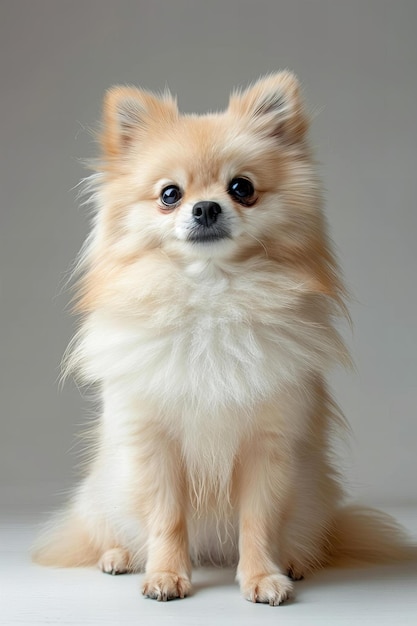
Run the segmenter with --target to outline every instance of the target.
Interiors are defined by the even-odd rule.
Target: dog
[[[243,596],[250,601],[278,605],[293,595],[293,582],[329,564],[355,559],[374,562],[400,560],[409,553],[400,529],[388,515],[347,505],[331,447],[332,435],[346,426],[326,384],[326,374],[335,363],[349,364],[349,354],[334,325],[337,317],[346,317],[346,293],[327,231],[321,186],[308,140],[309,120],[297,78],[288,70],[264,77],[245,90],[233,92],[226,112],[203,115],[180,115],[174,98],[167,92],[160,95],[131,87],[116,86],[105,95],[100,154],[89,182],[95,208],[92,230],[80,255],[77,310],[81,315],[81,326],[66,356],[65,368],[99,389],[102,409],[95,430],[88,470],[64,511],[55,516],[34,547],[34,560],[52,566],[96,565],[109,574],[144,570],[143,595],[160,601],[189,595],[192,563],[237,564],[237,576]]]

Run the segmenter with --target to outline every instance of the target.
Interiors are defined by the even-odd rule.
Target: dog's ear
[[[150,92],[131,87],[121,86],[115,86],[109,90],[104,98],[102,144],[105,155],[109,157],[116,157],[125,154],[135,141],[140,139],[152,125],[160,125],[175,119],[179,116],[175,98],[167,91],[160,97]]]
[[[255,131],[264,135],[276,137],[288,143],[294,143],[302,140],[308,128],[308,120],[300,93],[300,85],[295,75],[287,71],[283,71],[260,79],[243,92],[239,91],[232,94],[229,104],[229,110],[232,114],[240,116],[246,120]]]

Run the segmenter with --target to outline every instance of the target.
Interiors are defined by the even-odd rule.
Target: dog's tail
[[[402,527],[389,515],[375,509],[357,506],[347,506],[339,509],[336,513],[331,540],[330,552],[331,556],[330,561],[332,565],[342,566],[351,565],[359,562],[373,564],[385,564],[412,561],[417,561],[417,544],[412,542]]]
[[[31,550],[32,560],[41,565],[56,567],[73,567],[88,566],[97,563],[100,553],[98,543],[88,530],[85,521],[76,516],[72,511],[65,511],[55,515],[42,530]]]

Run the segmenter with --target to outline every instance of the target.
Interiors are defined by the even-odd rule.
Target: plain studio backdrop
[[[324,181],[330,230],[353,298],[350,307],[355,331],[344,330],[356,364],[356,372],[337,371],[332,375],[333,390],[354,431],[349,451],[342,449],[342,469],[346,471],[354,498],[372,504],[402,504],[416,502],[417,312],[417,210],[417,127],[416,116],[417,90],[417,2],[396,0],[228,1],[106,0],[2,0],[0,14],[1,118],[1,375],[0,501],[3,512],[30,510],[36,512],[58,504],[74,481],[80,445],[77,434],[95,411],[91,401],[71,381],[59,389],[60,360],[76,326],[68,311],[71,294],[64,287],[68,271],[88,231],[88,212],[78,204],[76,185],[86,174],[81,160],[94,156],[97,148],[90,133],[100,116],[104,90],[116,83],[139,85],[155,91],[170,87],[184,112],[202,112],[225,108],[231,88],[247,84],[263,74],[290,67],[300,78],[313,119],[312,139]]]

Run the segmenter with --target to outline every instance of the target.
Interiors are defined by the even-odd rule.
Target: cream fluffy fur
[[[277,605],[292,593],[292,580],[345,555],[370,560],[402,558],[406,552],[393,522],[368,512],[341,507],[343,494],[330,459],[329,441],[334,427],[343,425],[323,378],[333,362],[348,362],[347,353],[333,323],[334,316],[344,312],[343,289],[327,237],[320,188],[306,138],[308,122],[294,75],[284,72],[264,78],[244,92],[233,94],[227,112],[202,116],[181,116],[169,93],[160,97],[132,88],[113,88],[105,99],[101,158],[92,181],[96,211],[92,233],[82,254],[79,307],[83,322],[67,358],[67,367],[101,388],[103,406],[88,471],[66,511],[56,517],[39,540],[34,559],[46,564],[69,566],[97,563],[109,573],[146,569],[143,594],[159,599],[185,596],[190,590],[191,562],[238,563],[238,579],[246,599]],[[195,224],[191,208],[201,200],[216,202],[222,208],[218,221],[228,236],[211,242],[192,242],[189,237]],[[239,176],[250,180],[256,191],[246,207],[228,193],[229,182]],[[173,209],[161,204],[160,191],[171,184],[180,187],[182,199]]]

